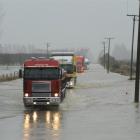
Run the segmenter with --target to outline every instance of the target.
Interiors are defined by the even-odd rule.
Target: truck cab
[[[66,88],[66,80],[65,75],[66,75],[65,71],[61,68],[59,63],[57,60],[49,59],[43,59],[36,58],[32,59],[29,59],[24,62],[23,84],[23,101],[25,106],[44,105],[44,106],[51,105],[59,105],[63,100],[65,96]]]

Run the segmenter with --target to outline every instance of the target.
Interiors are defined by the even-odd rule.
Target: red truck
[[[76,58],[76,64],[77,72],[80,73],[84,72],[84,63],[85,57],[80,55],[77,55]]]
[[[23,100],[25,107],[39,105],[47,106],[48,105],[58,105],[61,103],[65,96],[66,90],[65,71],[61,68],[59,63],[57,60],[42,58],[33,58],[26,60],[24,63],[23,82],[23,92],[24,90],[23,96]]]

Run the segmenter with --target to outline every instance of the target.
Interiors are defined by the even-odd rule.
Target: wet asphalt
[[[89,70],[85,71],[85,73],[79,74],[76,87],[73,89],[68,89],[66,97],[62,104],[58,108],[54,107],[38,108],[31,108],[25,109],[22,100],[22,92],[23,88],[22,83],[22,79],[20,79],[8,82],[1,82],[0,85],[0,139],[5,140],[138,140],[140,137],[140,108],[139,104],[134,104],[134,81],[129,81],[128,77],[113,73],[107,74],[105,70],[100,65],[96,64],[91,64]]]

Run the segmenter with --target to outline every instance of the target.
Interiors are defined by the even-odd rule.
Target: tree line
[[[110,61],[110,71],[117,73],[119,73],[125,75],[129,75],[130,71],[130,61],[128,60],[116,60],[115,57],[111,56],[109,57]],[[105,66],[106,70],[108,66],[108,55],[106,52],[105,57],[103,56],[105,55],[100,56],[98,60],[101,65],[104,66]],[[133,65],[132,69],[133,67],[133,74],[135,74],[136,68],[136,64],[134,61]]]
[[[8,54],[0,54],[0,65],[22,65],[25,60],[32,57],[46,57],[46,54],[34,53],[35,54],[31,53],[27,54],[26,53],[16,54],[10,54],[6,53]]]

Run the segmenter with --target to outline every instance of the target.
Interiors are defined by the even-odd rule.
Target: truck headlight
[[[57,97],[58,97],[58,93],[55,93],[54,96]]]
[[[73,81],[70,81],[69,85],[70,84],[71,87],[73,85]]]
[[[29,97],[29,94],[27,93],[24,94],[25,97]]]

